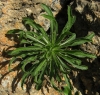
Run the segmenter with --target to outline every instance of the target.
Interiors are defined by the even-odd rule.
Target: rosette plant
[[[19,44],[17,48],[12,50],[8,50],[8,55],[12,56],[12,58],[10,61],[9,66],[18,58],[22,59],[21,60],[20,62],[21,66],[20,69],[21,69],[23,73],[21,85],[23,88],[23,85],[28,77],[30,76],[32,77],[36,87],[38,90],[42,88],[43,82],[46,78],[47,77],[48,78],[48,82],[50,86],[57,90],[65,95],[71,95],[71,90],[72,88],[70,84],[68,75],[70,71],[74,68],[82,70],[87,70],[88,68],[87,66],[80,64],[82,63],[81,60],[83,58],[95,58],[96,56],[94,55],[80,50],[72,49],[73,46],[75,46],[83,44],[87,42],[91,42],[91,40],[94,35],[94,33],[91,33],[91,34],[84,37],[76,38],[76,34],[71,32],[70,30],[75,21],[76,17],[72,15],[71,8],[72,7],[68,6],[68,12],[67,10],[68,16],[68,20],[65,26],[61,32],[62,33],[58,33],[58,24],[55,18],[52,13],[50,8],[44,4],[41,4],[42,7],[46,13],[47,14],[42,14],[43,17],[49,20],[50,20],[50,30],[46,31],[44,29],[41,25],[37,24],[36,22],[29,18],[23,18],[23,20],[27,26],[28,25],[31,26],[32,29],[30,31],[26,30],[26,31],[18,29],[11,30],[6,34],[10,35],[12,34],[17,35],[18,40],[20,44]],[[63,81],[63,77],[66,84],[63,88],[64,89],[59,88],[55,83],[60,83]],[[31,66],[28,66],[28,64],[31,64]],[[27,70],[26,68],[27,66]]]

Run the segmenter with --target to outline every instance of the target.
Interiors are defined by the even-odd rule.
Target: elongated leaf
[[[42,80],[44,77],[44,75],[46,68],[47,65],[44,65],[42,70],[39,76],[39,80],[40,78]]]
[[[56,22],[57,23],[55,18],[52,16],[44,14],[40,15],[48,19]]]
[[[53,77],[50,82],[51,83],[53,88],[58,91],[61,92],[63,91],[59,89],[54,83]]]
[[[61,63],[59,70],[62,74],[69,74],[70,70],[65,68],[65,66],[64,68],[62,64]],[[61,59],[61,61],[62,61],[62,60]]]
[[[48,73],[50,73],[46,75],[50,76],[50,79],[52,79],[52,78],[55,74],[55,65],[52,59],[50,59],[49,64],[49,68],[48,67],[47,70],[48,72],[48,68],[49,70],[50,69]]]
[[[35,41],[41,42],[42,43],[48,44],[49,43],[48,37],[45,35],[45,36],[42,34],[37,32],[32,32],[33,35],[31,35],[29,33],[26,33],[26,39],[29,36],[31,37],[31,40],[34,40],[32,38],[34,38],[35,39]],[[36,40],[37,39],[37,40]]]
[[[22,19],[24,20],[22,21],[26,22],[24,23],[30,25],[31,26],[35,29],[38,30],[37,24],[31,19],[26,17]]]
[[[57,57],[63,68],[66,68],[66,70],[70,70],[70,67],[65,64],[61,59],[60,57]]]
[[[12,58],[9,63],[9,72],[11,70],[10,67],[13,62],[17,59],[16,57],[12,57]]]
[[[34,72],[32,76],[34,76],[38,74],[39,72],[39,70],[40,72],[43,67],[45,63],[46,65],[46,60],[43,60],[37,67],[34,71]]]
[[[56,74],[56,80],[59,82],[63,81],[62,80],[60,75],[58,71]]]
[[[91,40],[89,39],[82,38],[78,38],[76,39],[68,45],[70,46],[74,46],[81,45],[87,42],[91,42]]]
[[[48,15],[53,16],[53,14],[50,8],[46,6],[46,5],[42,3],[41,5],[42,7],[45,11],[46,13],[47,11]]]
[[[38,51],[34,51],[32,52],[32,51],[24,51],[17,54],[16,55],[14,55],[16,58],[21,58],[21,59],[24,59],[26,56],[34,56],[34,55],[38,55],[39,53]],[[13,55],[12,56],[13,56]]]
[[[44,14],[42,14],[42,16],[50,20],[51,21],[53,21],[53,25],[54,29],[53,28],[54,34],[58,33],[58,24],[55,18],[52,16]],[[55,35],[54,37],[56,37]]]
[[[74,58],[68,55],[62,54],[60,54],[60,57],[64,59],[66,59],[66,61],[72,65],[75,64],[77,65],[81,65],[81,60],[80,60],[76,58]]]
[[[29,46],[31,47],[21,47],[14,50],[8,53],[10,55],[16,55],[20,53],[20,52],[27,51],[34,51],[39,50],[37,51],[41,50],[41,48],[33,46]]]
[[[36,89],[39,90],[41,89],[44,77],[44,75],[46,66],[45,64],[41,70],[41,72],[38,76],[34,76],[36,77],[34,81],[36,82]]]
[[[50,20],[50,26],[51,38],[51,42],[54,43],[55,43],[56,36],[55,38],[56,35],[55,27],[55,25],[54,27],[55,23],[54,20],[53,20],[50,18],[53,17],[53,13],[52,13],[51,9],[44,4],[43,4],[41,5],[43,9],[47,12],[48,16],[45,15],[46,19],[47,18],[52,20]],[[57,23],[55,24],[57,25]],[[59,27],[56,28],[57,29]],[[52,17],[50,17],[50,16],[51,16]]]
[[[25,40],[27,39],[24,39],[20,40],[20,42],[21,46],[23,44],[32,44],[33,42],[34,41]]]
[[[65,37],[66,37],[67,33],[68,35],[67,31],[68,33],[74,23],[76,19],[76,17],[72,15],[71,8],[72,7],[68,6],[68,11],[67,9],[68,17],[68,21],[62,31],[57,41],[59,42],[60,41]]]
[[[92,58],[96,58],[96,56],[92,54],[85,52],[84,52],[80,50],[67,50],[65,51],[67,55],[68,54],[81,58],[86,58],[84,57]]]
[[[19,35],[18,39],[21,40],[24,38],[25,38],[25,32],[23,31],[19,33]]]
[[[76,17],[72,15],[71,8],[72,7],[68,6],[68,11],[67,9],[68,17],[68,21],[64,28],[63,29],[61,34],[62,34],[69,31],[74,23],[76,19]]]
[[[67,85],[70,90],[71,88],[71,84],[69,79],[67,75],[68,74],[63,74],[63,76]],[[62,71],[64,71],[63,67],[62,69],[61,67]]]
[[[49,42],[48,36],[46,32],[43,28],[43,27],[38,24],[31,19],[29,18],[25,18],[23,19],[25,22],[25,24],[29,24],[30,25],[35,29],[36,29],[38,33],[40,31],[42,33],[43,37],[46,41],[46,42],[50,43]],[[32,33],[34,33],[33,31]]]
[[[58,44],[66,38],[64,37],[67,37],[73,34],[69,31],[70,32],[65,33],[61,35],[59,35],[59,36],[56,43],[58,43]]]
[[[75,59],[69,56],[63,56],[62,54],[62,58],[69,63],[74,67],[78,69],[85,70],[89,69],[88,68],[87,66],[82,65],[78,65],[75,63],[81,64],[79,62],[81,61],[75,61]],[[76,60],[77,60],[77,59],[76,58]]]
[[[42,26],[39,25],[37,26],[38,28],[41,32],[43,36],[47,41],[49,43],[50,42],[49,39],[48,35],[45,30],[44,30]]]
[[[36,83],[35,88],[36,90],[40,90],[42,88],[42,84],[38,84],[38,86]]]
[[[10,30],[6,33],[9,34],[17,34],[15,33],[20,34],[18,33],[23,32],[23,30],[17,29],[12,29],[14,30]]]
[[[44,37],[47,41],[48,43],[49,41],[48,36],[44,29],[41,27],[43,26],[41,26],[32,20],[33,19],[27,18],[22,19],[25,21],[25,24],[29,24],[30,25],[35,29],[38,31],[36,32],[40,31],[43,35]],[[33,33],[34,33],[34,32],[33,31]]]
[[[93,40],[91,39],[93,38],[95,34],[94,33],[90,33],[92,34],[88,34],[88,35],[84,37],[87,39]]]
[[[70,80],[67,74],[63,74],[64,80],[65,78],[65,83],[66,83],[68,88],[71,89],[72,87],[70,81]]]
[[[43,48],[43,45],[42,45],[38,43],[34,43],[34,46],[38,47]]]
[[[30,74],[30,72],[28,72],[24,73],[24,75],[22,77],[21,82],[21,86],[23,90],[23,85],[25,81],[25,80]]]
[[[58,58],[57,60],[57,56],[56,53],[52,52],[53,59],[55,63],[55,68],[60,68],[60,64]]]
[[[94,35],[94,33],[90,33],[92,34],[88,35],[85,37],[78,38],[73,41],[70,45],[70,46],[74,46],[83,44],[87,42],[91,42]]]
[[[74,40],[76,38],[76,34],[75,33],[71,33],[73,34],[67,39],[65,40],[67,41],[65,41],[59,45],[63,46],[61,45],[67,46],[67,44]]]
[[[43,45],[45,45],[45,43],[40,40],[37,39],[29,35],[26,35],[27,38],[34,41]]]
[[[58,24],[54,17],[52,16],[43,14],[42,16],[50,20],[51,21],[53,22],[51,22],[52,26],[52,39],[53,41],[51,42],[55,42],[57,37],[58,29]]]
[[[72,95],[71,92],[71,88],[70,90],[68,86],[65,86],[63,91],[62,91],[64,95]]]
[[[25,69],[25,67],[27,64],[36,60],[37,56],[31,56],[27,58],[21,62],[22,66],[22,70],[25,72],[26,72]]]

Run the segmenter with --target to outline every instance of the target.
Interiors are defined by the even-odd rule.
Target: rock
[[[8,39],[5,34],[6,34],[8,30],[15,29],[20,29],[25,30],[25,26],[22,23],[22,18],[25,17],[30,17],[34,20],[33,18],[35,18],[35,21],[37,21],[37,23],[42,24],[46,31],[48,29],[50,25],[49,21],[45,19],[40,16],[43,12],[42,11],[42,7],[41,9],[40,3],[44,3],[46,4],[53,9],[52,11],[54,15],[55,16],[60,10],[61,9],[60,0],[0,0],[0,84],[0,95],[43,95],[42,91],[41,90],[39,91],[35,90],[34,85],[33,83],[31,90],[27,90],[27,85],[24,85],[24,89],[22,91],[21,84],[21,80],[22,73],[19,73],[17,65],[18,65],[18,62],[12,65],[11,68],[14,70],[11,72],[9,72],[8,67],[9,61],[10,59],[3,56],[2,57],[3,51],[3,50],[9,47],[10,46],[14,46],[16,44],[12,39]],[[45,87],[43,87],[45,95],[61,95],[58,92],[53,89],[54,88],[49,87],[49,93]]]

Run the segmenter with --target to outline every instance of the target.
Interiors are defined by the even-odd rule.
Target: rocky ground
[[[85,71],[72,71],[70,75],[71,80],[74,88],[73,93],[73,95],[75,95],[75,92],[78,91],[79,93],[79,95],[100,95],[100,28],[100,10],[99,5],[100,7],[100,1],[98,0],[0,0],[0,95],[43,95],[43,93],[46,95],[60,95],[58,92],[53,89],[49,87],[49,91],[48,92],[46,88],[42,88],[45,90],[41,91],[37,91],[34,89],[34,85],[33,83],[31,90],[28,86],[24,85],[24,91],[20,86],[20,80],[22,75],[18,69],[18,63],[13,64],[11,67],[13,70],[12,72],[8,72],[8,64],[10,59],[5,57],[5,55],[2,51],[10,46],[12,46],[16,43],[12,40],[9,40],[6,36],[7,31],[13,29],[25,29],[24,25],[22,23],[22,18],[25,17],[29,17],[33,19],[45,28],[46,31],[49,27],[49,21],[48,21],[42,17],[41,16],[42,12],[43,13],[42,9],[40,5],[41,3],[45,3],[46,4],[52,8],[52,11],[58,22],[60,27],[59,30],[62,29],[62,28],[67,21],[67,5],[71,5],[73,10],[74,16],[75,14],[77,18],[75,23],[72,29],[72,31],[76,33],[78,37],[87,35],[89,33],[93,32],[96,34],[94,35],[92,43],[84,44],[79,48],[83,49],[83,50],[97,55],[97,58],[93,60],[83,60],[83,64],[88,65],[89,69]]]

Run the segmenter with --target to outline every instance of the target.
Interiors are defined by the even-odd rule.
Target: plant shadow
[[[78,71],[73,71],[70,76],[71,79],[73,83],[73,85],[76,89],[82,93],[82,95],[96,95],[96,93],[99,93],[100,95],[100,82],[99,84],[100,76],[100,58],[95,59],[93,62],[87,62],[86,59],[83,63],[83,64],[88,66],[88,70],[83,70],[85,71],[80,70],[77,72]],[[74,74],[77,73],[76,75]]]
[[[15,92],[18,85],[19,82],[20,84],[23,73],[20,69],[20,65],[21,66],[19,62],[16,66],[11,69],[11,71],[8,70],[6,73],[1,74],[0,80],[0,84],[2,84],[2,82],[5,78],[5,77],[9,75],[10,73],[18,71],[17,72],[17,73],[14,77],[11,84],[12,93],[14,93]],[[33,83],[31,82],[33,81],[26,80],[25,84],[26,86],[26,93],[28,93],[28,95],[30,95],[30,90]],[[6,67],[8,67],[9,61],[11,60],[7,60],[3,62],[0,62],[0,70],[1,70]],[[8,58],[9,58],[9,56],[5,56]],[[5,55],[5,51],[4,54],[1,55]],[[13,63],[16,64],[16,63],[17,62]],[[15,60],[18,61],[20,60]]]

